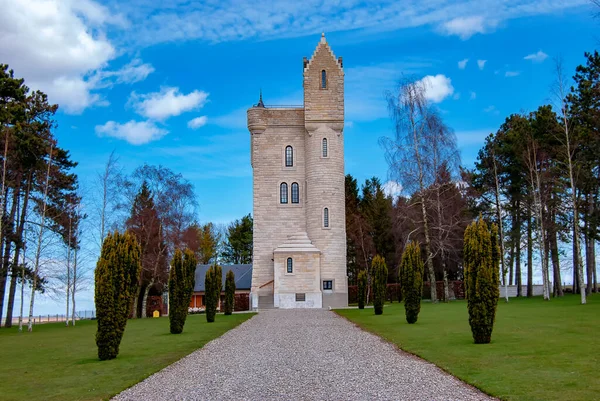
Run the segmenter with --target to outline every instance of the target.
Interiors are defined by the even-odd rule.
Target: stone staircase
[[[264,296],[259,296],[258,299],[258,310],[274,309],[273,299],[273,295],[271,293],[270,295]]]

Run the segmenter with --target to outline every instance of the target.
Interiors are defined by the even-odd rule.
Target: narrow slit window
[[[287,261],[287,273],[293,273],[293,262],[292,258],[288,258]]]
[[[288,167],[292,167],[293,165],[293,150],[292,146],[287,146],[285,150],[285,166]]]
[[[299,187],[298,183],[292,183],[291,188],[291,202],[296,204],[299,203]]]
[[[287,183],[281,183],[280,186],[280,203],[285,204],[289,203],[288,202],[288,188]]]
[[[322,89],[326,89],[327,79],[326,75],[326,71],[324,70],[322,70],[321,75],[321,87]]]
[[[328,228],[329,226],[329,213],[328,208],[324,208],[323,217],[323,224],[325,228]]]
[[[328,145],[327,138],[323,138],[322,143],[322,156],[324,157],[328,157]]]

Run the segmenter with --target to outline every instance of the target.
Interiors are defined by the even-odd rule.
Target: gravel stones
[[[489,400],[493,399],[441,370],[435,366],[416,357],[398,350],[392,345],[361,329],[330,311],[322,310],[266,310],[184,358],[116,396],[115,400],[312,400]]]

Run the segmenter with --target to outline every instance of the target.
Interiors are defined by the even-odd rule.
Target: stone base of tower
[[[298,300],[296,293],[284,293],[274,294],[274,303],[276,308],[285,309],[294,309],[317,308],[322,308],[322,295],[319,291],[315,293],[303,293],[303,300]]]

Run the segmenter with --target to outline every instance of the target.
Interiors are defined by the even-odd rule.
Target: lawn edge
[[[126,387],[115,393],[108,396],[108,398],[104,398],[104,400],[111,400],[118,395],[125,391],[126,391],[156,374],[164,370],[188,357],[192,354],[203,349],[207,345],[220,338],[231,331],[238,328],[258,315],[258,312],[252,312],[250,313],[243,313],[246,314],[251,315],[249,318],[243,321],[216,337],[207,342],[200,347],[193,350],[187,354],[184,355],[180,358],[154,372],[149,374],[130,386]]]
[[[351,320],[345,316],[339,314],[337,309],[332,309],[333,312],[339,317],[347,321],[354,326],[365,332],[372,334],[376,336],[383,341],[389,344],[394,348],[396,352],[406,354],[411,357],[416,358],[422,361],[432,364],[445,373],[455,378],[467,386],[477,390],[483,393],[500,401],[506,401],[506,399],[503,399],[487,391],[476,386],[453,374],[444,368],[429,360],[419,355],[401,348],[395,343],[388,339],[383,337],[376,332],[360,325],[360,324],[355,322]]]

